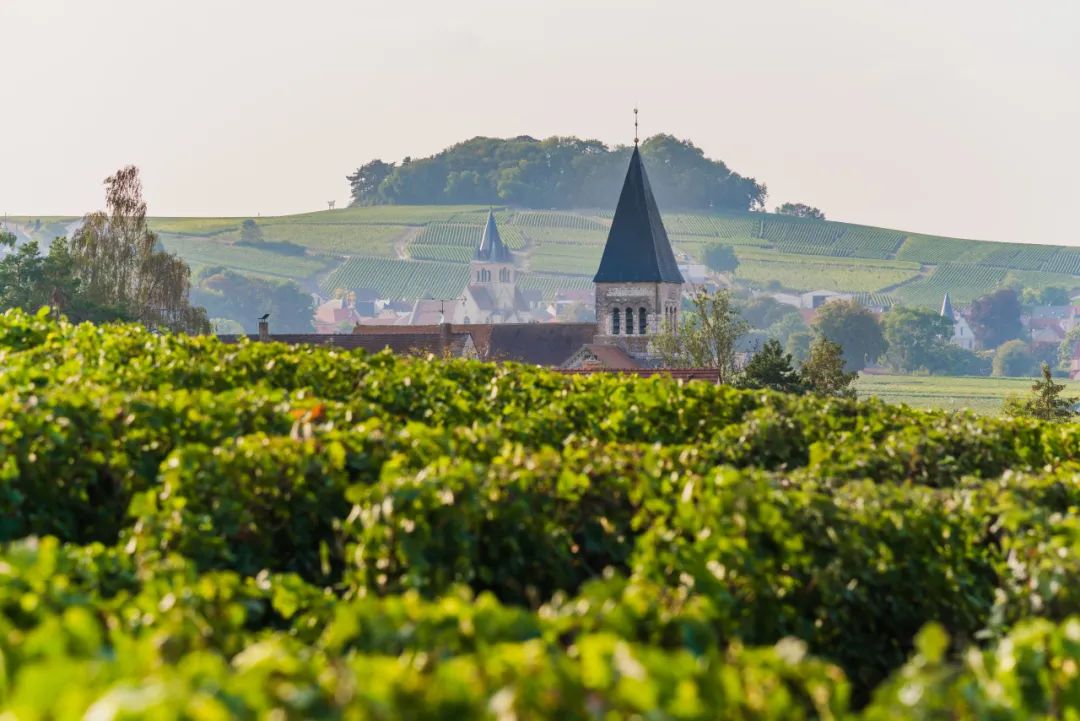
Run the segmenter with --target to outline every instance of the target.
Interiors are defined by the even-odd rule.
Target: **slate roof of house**
[[[417,299],[414,304],[409,317],[409,326],[436,325],[441,322],[454,322],[460,303],[431,299]]]
[[[476,305],[480,310],[489,311],[494,311],[497,307],[496,303],[489,289],[483,285],[475,284],[467,287],[467,291],[473,299]]]
[[[508,323],[479,326],[455,326],[455,328],[466,329],[479,328],[473,335],[474,343],[481,358],[497,361],[514,361],[544,366],[559,366],[567,360],[585,344],[591,343],[597,331],[596,323]]]
[[[719,383],[719,373],[718,369],[702,368],[670,368],[666,369],[646,368],[624,369],[596,369],[584,368],[582,369],[558,369],[560,373],[571,375],[590,375],[600,373],[606,373],[624,375],[631,375],[644,378],[656,376],[669,377],[676,380],[689,381],[704,381],[714,383]]]
[[[475,259],[481,261],[506,263],[511,262],[511,256],[507,246],[503,243],[496,224],[493,213],[489,211],[481,242],[475,254]]]
[[[295,345],[330,346],[344,350],[362,349],[374,353],[387,349],[396,354],[407,355],[425,355],[429,353],[440,355],[444,348],[437,325],[434,332],[415,332],[409,333],[387,332],[388,326],[373,326],[377,332],[341,334],[271,334],[269,341]],[[469,332],[451,332],[448,341],[448,352],[454,356],[461,356],[471,338]],[[226,343],[236,343],[245,337],[254,342],[259,341],[259,336],[254,334],[245,336],[229,335],[217,336]]]
[[[603,344],[587,344],[584,348],[601,363],[604,369],[611,370],[623,370],[640,369],[641,365],[623,349],[615,345]]]
[[[660,282],[683,283],[684,279],[679,270],[637,147],[634,147],[604,250],[594,282]]]
[[[940,313],[941,316],[946,318],[951,321],[955,321],[955,316],[948,291],[944,296],[942,307]]]
[[[451,332],[469,334],[472,338],[478,357],[484,360],[499,361],[513,361],[544,366],[558,366],[565,362],[584,345],[592,343],[596,330],[596,323],[523,323],[455,324],[450,325]],[[437,335],[441,329],[439,325],[375,327],[361,325],[354,327],[354,334],[403,334],[416,333]]]

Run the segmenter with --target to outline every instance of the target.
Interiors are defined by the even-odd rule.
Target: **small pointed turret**
[[[941,316],[955,322],[955,316],[948,292],[946,292],[943,301],[940,313]]]
[[[599,267],[594,279],[595,283],[647,282],[684,283],[677,264],[640,156],[639,149],[635,146],[631,156],[627,172]]]
[[[490,209],[481,241],[475,256],[476,260],[499,263],[507,263],[511,262],[510,252],[502,240],[496,225],[493,213]]]

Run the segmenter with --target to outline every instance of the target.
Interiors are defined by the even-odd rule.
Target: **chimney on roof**
[[[269,324],[268,320],[260,320],[258,323],[258,330],[259,340],[263,342],[268,342],[270,339],[269,328]]]
[[[439,324],[439,347],[440,355],[443,359],[449,357],[451,345],[451,324],[444,321]]]

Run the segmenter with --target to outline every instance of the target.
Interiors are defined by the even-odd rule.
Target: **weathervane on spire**
[[[639,142],[638,131],[638,109],[636,106],[633,110],[635,116],[634,121],[635,128],[634,141],[635,147],[637,147]]]

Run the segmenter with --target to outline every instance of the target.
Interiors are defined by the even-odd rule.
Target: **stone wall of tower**
[[[502,284],[512,286],[516,284],[516,270],[512,263],[503,263],[487,261],[473,260],[470,264],[470,274],[469,283],[479,283]],[[486,270],[489,274],[489,280],[482,280],[479,274]],[[502,279],[504,270],[506,280]]]
[[[630,282],[626,283],[595,283],[597,330],[596,342],[618,345],[634,356],[644,358],[649,356],[649,345],[653,337],[661,331],[666,318],[677,325],[681,302],[682,284],[673,283]],[[628,308],[633,312],[633,323],[628,334],[626,322]],[[646,313],[645,333],[641,334],[640,313],[643,308]],[[617,334],[612,324],[617,310],[619,325]]]

